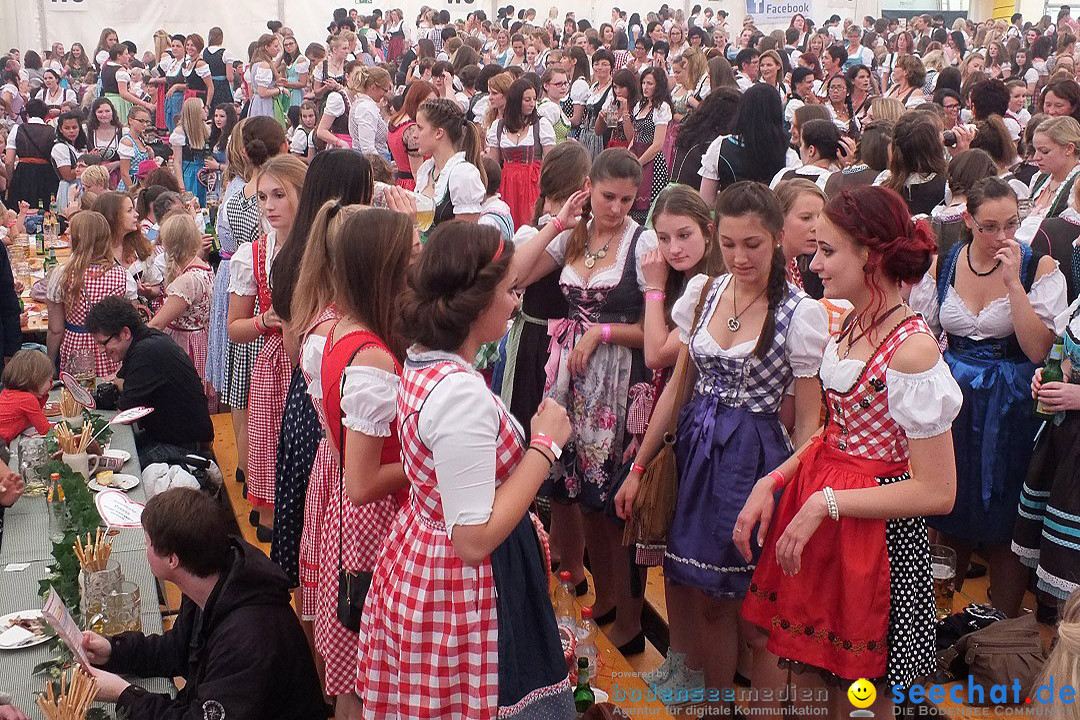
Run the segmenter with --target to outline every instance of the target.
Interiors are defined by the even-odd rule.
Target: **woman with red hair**
[[[744,617],[767,633],[767,650],[781,658],[781,667],[823,676],[827,685],[845,687],[861,677],[879,685],[876,708],[887,713],[890,700],[885,687],[908,685],[934,668],[936,618],[925,516],[947,513],[953,506],[956,483],[950,427],[962,403],[962,395],[925,322],[901,298],[901,284],[918,282],[931,264],[936,240],[925,221],[913,222],[902,198],[891,189],[868,187],[840,193],[828,205],[818,229],[818,249],[810,267],[823,281],[825,297],[847,299],[854,307],[839,335],[828,342],[820,370],[826,408],[825,426],[793,456],[757,483],[736,522],[732,537],[749,561],[752,541],[763,548],[743,608]],[[840,714],[841,693],[832,693],[833,714]],[[821,685],[821,676],[807,684]]]
[[[416,124],[417,112],[421,104],[436,92],[433,85],[425,81],[416,81],[410,85],[400,110],[392,116],[388,122],[387,144],[397,171],[397,184],[404,189],[411,190],[415,188],[415,174],[424,160],[419,150],[416,139],[419,129]]]

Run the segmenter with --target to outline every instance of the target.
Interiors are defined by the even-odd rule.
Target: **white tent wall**
[[[700,0],[582,0],[578,2],[531,0],[455,0],[440,2],[417,0],[271,0],[0,0],[0,48],[46,48],[54,42],[62,42],[68,48],[72,42],[81,42],[89,53],[94,50],[101,27],[115,27],[121,39],[135,41],[140,53],[152,47],[153,32],[161,27],[172,33],[200,33],[204,36],[211,25],[223,27],[226,45],[236,56],[243,56],[249,43],[265,30],[265,21],[278,18],[293,29],[302,46],[323,41],[334,7],[355,8],[362,16],[377,7],[385,11],[400,6],[411,21],[422,5],[444,8],[456,19],[475,9],[483,9],[493,19],[499,6],[512,3],[516,8],[534,7],[542,20],[552,4],[559,8],[560,18],[569,10],[600,23],[608,20],[613,4],[630,13],[646,14],[666,1],[669,6],[688,10],[696,3],[729,11],[732,24],[737,28],[746,14],[753,14],[762,28],[786,27],[790,15],[800,10],[820,23],[832,14],[859,19],[865,15],[877,15],[882,7],[913,4],[919,8],[937,4],[937,0],[912,3],[908,0],[749,0],[705,3]],[[1024,0],[1027,6],[1043,0]]]

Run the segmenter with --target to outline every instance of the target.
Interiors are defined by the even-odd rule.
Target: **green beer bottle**
[[[583,657],[578,657],[578,684],[574,692],[574,700],[576,709],[578,713],[583,713],[595,704],[595,695],[589,684],[589,662],[587,658]]]
[[[1041,380],[1043,385],[1050,382],[1061,382],[1064,378],[1061,364],[1063,357],[1063,338],[1058,338],[1054,343],[1042,371]],[[1055,413],[1046,410],[1040,401],[1036,398],[1034,413],[1038,419],[1049,421],[1054,419]]]
[[[43,269],[47,277],[51,269],[59,264],[58,260],[56,257],[54,248],[48,248],[47,255],[43,263]]]

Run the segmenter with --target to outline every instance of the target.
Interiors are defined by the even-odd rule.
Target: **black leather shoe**
[[[249,523],[251,525],[254,527],[258,527],[260,518],[257,510],[251,510],[248,517]]]
[[[257,525],[256,530],[256,536],[260,543],[271,543],[273,539],[273,530],[265,526]]]
[[[625,657],[644,653],[646,642],[644,631],[641,631],[631,640],[618,647],[619,652]]]

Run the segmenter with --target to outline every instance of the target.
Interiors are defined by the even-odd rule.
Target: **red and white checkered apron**
[[[323,515],[318,552],[317,594],[314,631],[315,646],[325,663],[325,688],[328,695],[341,695],[352,691],[356,680],[357,634],[345,628],[337,618],[339,546],[341,550],[340,562],[348,569],[371,572],[375,567],[380,550],[399,508],[398,500],[390,496],[358,507],[351,502],[344,490],[338,470],[338,439],[344,430],[341,421],[341,377],[359,347],[374,344],[390,354],[384,343],[371,332],[354,332],[327,343],[324,353],[322,378],[323,402],[329,446],[335,456],[334,473],[327,487],[327,502]],[[384,442],[383,464],[401,462],[395,422],[390,435]]]
[[[255,506],[274,505],[275,471],[278,441],[292,367],[285,350],[280,330],[270,330],[264,336],[264,343],[256,358],[252,371],[248,405],[249,445],[247,480],[249,501]],[[271,309],[269,281],[267,276],[266,235],[253,242],[254,271],[258,290],[255,313]]]
[[[885,677],[887,666],[891,617],[890,561],[885,519],[846,517],[823,523],[802,549],[802,571],[790,578],[781,571],[776,559],[776,542],[809,497],[827,485],[837,490],[877,487],[893,479],[905,479],[909,454],[906,434],[889,413],[886,373],[893,354],[906,338],[922,332],[932,336],[922,317],[914,316],[900,323],[869,360],[854,385],[846,392],[824,389],[827,417],[824,433],[800,454],[800,467],[781,495],[748,593],[741,609],[745,618],[769,631],[768,649],[780,657],[820,667],[844,679]]]
[[[329,496],[329,489],[338,482],[338,463],[337,454],[325,436],[326,420],[322,398],[312,397],[312,402],[324,430],[324,437],[320,440],[305,497],[304,510],[304,523],[301,538],[299,565],[302,601],[301,616],[303,620],[314,621],[317,602],[318,572],[318,551],[322,524]],[[323,310],[304,334],[301,347],[312,334],[311,330],[323,322],[337,317],[336,309],[332,306]],[[310,387],[313,378],[304,369],[305,378]],[[321,339],[325,344],[326,336],[314,336]]]
[[[434,386],[448,374],[474,371],[453,360],[441,360],[432,364],[406,365],[398,401],[403,464],[412,489],[410,504],[398,515],[382,549],[364,610],[359,640],[359,663],[356,689],[362,700],[365,720],[396,718],[453,718],[457,720],[491,720],[498,715],[498,629],[494,578],[490,560],[473,567],[462,562],[446,533],[432,452],[422,443],[417,426],[419,410]],[[496,456],[496,484],[502,484],[524,455],[523,441],[503,405],[495,398],[500,408],[501,420]]]
[[[83,327],[86,316],[93,305],[110,296],[125,297],[127,290],[128,275],[126,270],[119,265],[113,264],[103,271],[102,267],[92,267],[85,272],[82,290],[76,303],[73,305],[64,300],[65,326]],[[71,355],[89,349],[95,357],[95,375],[100,378],[111,376],[119,369],[120,363],[109,360],[103,349],[95,341],[89,332],[79,332],[66,328],[63,337],[60,349],[60,369],[68,369]]]

